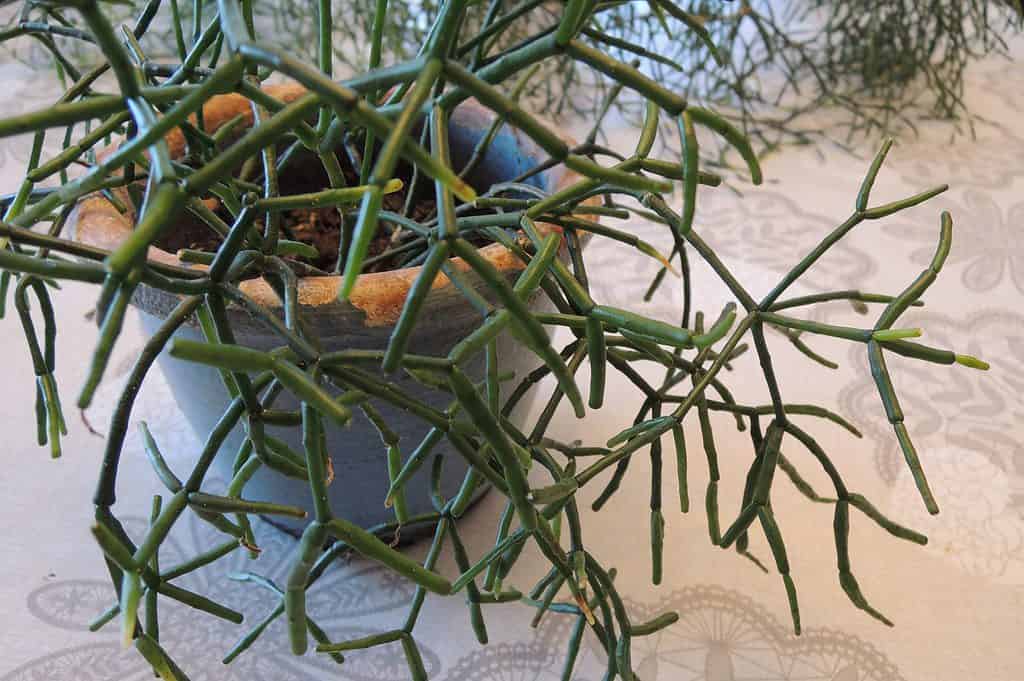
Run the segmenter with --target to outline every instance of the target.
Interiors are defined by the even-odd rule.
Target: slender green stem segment
[[[591,374],[590,382],[589,405],[592,409],[599,409],[602,405],[604,400],[605,386],[606,347],[604,330],[600,321],[589,315],[586,319],[586,333]]]
[[[684,236],[691,230],[695,213],[698,178],[698,159],[699,149],[693,122],[693,114],[689,111],[684,111],[679,118],[679,125],[683,151],[682,175],[683,185],[683,207],[682,220],[678,227],[679,235]]]
[[[378,214],[382,205],[383,187],[392,174],[398,159],[398,154],[415,122],[420,108],[427,100],[443,68],[441,60],[433,59],[428,61],[409,92],[404,108],[393,129],[380,150],[373,171],[367,181],[372,188],[364,194],[351,245],[346,259],[339,298],[345,301],[350,294],[361,271],[371,241],[376,231]]]
[[[451,594],[451,583],[436,573],[428,570],[404,554],[390,547],[371,533],[341,518],[334,518],[326,524],[327,532],[346,544],[365,557],[382,564],[432,592],[442,595]]]

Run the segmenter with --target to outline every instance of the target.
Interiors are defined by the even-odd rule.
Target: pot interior
[[[465,180],[480,193],[499,183],[511,181],[544,161],[548,157],[531,139],[506,125],[494,138],[482,158],[467,174]],[[452,167],[460,173],[472,157],[475,149],[487,133],[494,115],[473,102],[458,107],[449,122],[449,140]],[[329,188],[329,180],[320,160],[309,150],[303,149],[295,154],[278,178],[280,196],[314,192]],[[168,230],[154,245],[171,254],[183,249],[215,250],[219,237],[195,214],[185,211],[175,230]],[[331,225],[331,233],[317,234],[314,243],[322,253],[330,254],[314,264],[327,271],[334,268],[340,230],[340,218],[335,210],[320,209],[317,213],[321,221]],[[434,199],[434,183],[422,176],[412,189],[415,193],[410,202],[414,218],[418,208],[424,213],[432,210]],[[384,209],[401,212],[412,175],[412,166],[404,160],[400,160],[393,175],[406,184],[401,192],[387,199],[392,204]],[[525,179],[522,183],[548,191],[553,191],[562,172],[556,170],[548,170]],[[358,157],[350,157],[343,147],[335,153],[350,185],[358,183]],[[229,225],[233,217],[219,205],[216,211]],[[350,143],[354,153],[361,152],[363,145],[361,139]],[[484,238],[478,238],[478,247],[489,243]],[[279,155],[285,152],[285,145],[278,149]],[[419,133],[414,131],[412,138],[419,139]]]

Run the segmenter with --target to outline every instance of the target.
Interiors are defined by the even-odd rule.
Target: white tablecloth
[[[853,607],[838,587],[829,508],[810,504],[781,479],[773,502],[785,533],[802,607],[804,634],[793,636],[780,578],[709,544],[700,496],[707,470],[692,456],[691,487],[698,493],[691,514],[667,513],[665,584],[649,585],[647,456],[637,457],[619,495],[598,514],[583,518],[594,552],[615,568],[635,618],[676,609],[681,621],[657,636],[635,639],[633,658],[643,680],[853,680],[1008,681],[1024,679],[1024,313],[1024,114],[1024,77],[1020,65],[991,60],[973,69],[969,99],[974,110],[1001,126],[980,125],[977,138],[951,141],[942,125],[896,144],[875,188],[875,201],[897,199],[943,181],[952,186],[942,197],[886,221],[863,224],[810,273],[804,292],[839,287],[896,292],[916,275],[934,250],[940,208],[950,208],[956,221],[953,252],[939,281],[901,326],[921,325],[929,343],[982,356],[993,364],[989,373],[891,360],[910,428],[943,511],[930,518],[921,505],[870,380],[862,347],[811,337],[814,348],[842,364],[835,372],[809,363],[777,335],[770,337],[785,398],[835,407],[864,430],[863,439],[806,418],[800,420],[832,453],[853,488],[867,495],[883,510],[931,537],[927,548],[897,541],[855,513],[851,538],[854,570],[869,600],[896,622],[890,630]],[[62,460],[52,461],[34,443],[31,367],[16,319],[8,318],[0,329],[4,374],[0,403],[5,474],[0,479],[0,680],[123,681],[150,678],[139,655],[119,647],[116,624],[92,635],[85,624],[113,600],[98,552],[89,535],[92,487],[103,444],[80,423],[72,404],[96,335],[86,316],[96,291],[71,285],[56,296],[60,311],[59,376],[71,430]],[[766,161],[763,188],[702,189],[696,227],[753,291],[766,291],[824,232],[847,217],[875,144],[864,144],[861,160],[835,150],[788,149]],[[479,681],[557,679],[568,629],[566,617],[550,613],[536,630],[529,627],[532,610],[515,604],[485,607],[492,642],[476,645],[461,598],[430,598],[416,633],[430,678]],[[230,667],[220,657],[248,629],[166,605],[162,640],[192,678],[261,681],[340,678],[381,681],[408,677],[400,650],[391,646],[350,654],[342,667],[317,654],[291,657],[280,621]],[[311,612],[334,639],[391,628],[401,621],[412,588],[370,564],[355,558],[336,566],[311,592]],[[249,626],[275,605],[272,593],[226,579],[230,571],[250,570],[281,581],[294,544],[291,538],[262,525],[263,556],[255,562],[239,555],[184,579],[182,584],[243,610]],[[624,248],[598,242],[588,252],[598,299],[674,317],[680,294],[670,288],[650,306],[638,302],[657,265]],[[199,443],[175,409],[161,374],[152,373],[133,417],[147,420],[171,459],[194,455]],[[551,431],[566,440],[600,441],[627,425],[640,401],[635,390],[613,375],[606,407],[581,423],[562,410]],[[134,434],[127,441],[117,509],[140,529],[157,485]],[[737,511],[749,447],[746,435],[725,427],[720,430],[723,523]],[[4,112],[37,109],[53,101],[30,70],[13,63],[0,64]],[[102,431],[119,386],[143,340],[130,321],[89,419]],[[493,494],[467,516],[464,533],[475,555],[491,540],[500,502]],[[176,529],[162,559],[165,564],[209,546],[206,526],[186,523]],[[0,187],[14,190],[28,150],[25,139],[0,141]],[[697,264],[698,305],[713,315],[726,297],[722,286]],[[576,678],[597,681],[603,672],[594,642],[587,639]],[[513,582],[525,590],[544,569],[543,560],[528,552]],[[854,321],[848,304],[822,306],[816,319],[838,323]],[[761,380],[732,381],[742,401],[764,400]],[[667,250],[669,241],[657,227],[633,220],[629,226]],[[636,131],[621,129],[613,143],[628,145]],[[767,546],[753,538],[754,553],[768,560]],[[450,555],[439,566],[447,575],[456,573]],[[792,453],[804,470],[812,470],[804,454]]]

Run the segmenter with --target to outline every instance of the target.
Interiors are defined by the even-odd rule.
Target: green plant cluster
[[[965,103],[965,75],[970,64],[990,55],[1008,56],[1006,39],[1021,31],[1024,7],[1014,0],[902,0],[895,2],[812,0],[694,0],[679,2],[600,2],[576,39],[638,68],[654,80],[693,99],[716,105],[720,114],[742,130],[760,156],[788,144],[809,144],[828,141],[847,147],[872,136],[916,132],[922,118],[948,121],[956,134],[974,134],[977,118]],[[331,46],[333,63],[343,72],[361,72],[372,65],[371,36],[380,31],[383,58],[388,64],[412,59],[429,36],[441,5],[433,0],[391,0],[383,26],[373,25],[378,0],[355,0],[330,7],[336,37]],[[456,55],[474,66],[486,65],[492,55],[527,42],[556,23],[560,5],[539,0],[489,0],[467,6],[460,29],[475,36]],[[593,116],[605,105],[616,79],[580,66],[577,60],[563,57],[548,59],[525,87],[524,100],[530,110],[549,116]],[[319,9],[316,4],[294,0],[280,0],[255,6],[252,19],[264,38],[311,62],[318,58]],[[91,63],[89,50],[81,50],[79,30],[21,16],[12,22],[11,33],[28,33],[37,39],[36,50],[14,50],[24,59],[40,65],[40,55],[60,63]],[[143,42],[150,56],[164,58],[178,36],[174,22],[157,19]],[[614,108],[640,123],[643,115],[643,97],[612,98]],[[204,3],[183,1],[174,14],[197,32]],[[143,6],[142,0],[125,0],[116,18],[126,19]],[[731,165],[726,144],[713,149],[718,164]],[[838,114],[822,118],[822,109]]]
[[[88,72],[64,63],[65,93],[50,107],[0,119],[0,136],[32,135],[32,151],[22,185],[0,200],[0,290],[14,301],[37,376],[38,440],[58,456],[66,427],[55,381],[55,283],[73,280],[97,285],[98,340],[76,407],[90,406],[119,336],[131,296],[146,286],[175,294],[181,300],[140,352],[111,418],[95,495],[94,536],[109,568],[115,598],[93,627],[119,619],[123,635],[165,680],[188,678],[160,645],[160,603],[170,598],[211,616],[241,623],[237,610],[176,585],[176,579],[239,550],[258,554],[251,514],[303,515],[302,509],[246,497],[246,483],[261,467],[307,481],[316,507],[283,585],[252,575],[240,577],[278,594],[281,603],[224,655],[227,663],[254,644],[272,620],[284,617],[295,654],[315,648],[342,664],[348,651],[398,642],[414,680],[426,676],[415,639],[426,592],[464,596],[478,640],[488,640],[485,612],[510,601],[575,619],[562,676],[570,679],[582,637],[589,630],[607,654],[607,678],[635,679],[630,642],[673,624],[675,612],[641,623],[632,618],[615,583],[614,557],[590,550],[578,491],[603,485],[595,510],[614,494],[634,456],[651,458],[650,537],[652,582],[662,581],[664,532],[663,457],[674,461],[679,495],[669,505],[686,513],[690,506],[686,425],[698,433],[711,477],[701,486],[711,542],[749,557],[750,534],[763,534],[787,594],[796,632],[801,620],[785,542],[770,500],[779,472],[814,502],[833,505],[838,583],[856,607],[887,623],[867,601],[854,576],[848,542],[852,510],[899,538],[923,544],[926,538],[888,518],[845,482],[835,462],[799,422],[824,418],[858,434],[845,419],[821,406],[786,402],[765,331],[774,327],[815,359],[800,334],[834,336],[863,346],[888,417],[929,511],[937,510],[885,364],[895,355],[919,361],[987,369],[981,360],[917,342],[921,330],[900,328],[899,319],[932,285],[951,247],[952,219],[942,214],[933,262],[893,295],[841,290],[796,296],[791,289],[851,230],[925,201],[946,189],[940,186],[892,203],[872,204],[871,190],[891,144],[886,143],[868,169],[848,218],[827,234],[763,296],[749,290],[693,227],[698,195],[721,181],[701,168],[698,129],[721,139],[742,157],[754,184],[763,178],[753,147],[736,125],[584,39],[590,26],[618,4],[573,0],[537,15],[552,21],[509,47],[487,41],[509,10],[491,10],[477,28],[463,23],[469,0],[448,0],[439,7],[421,49],[404,60],[384,60],[388,0],[373,6],[368,68],[340,82],[332,74],[335,33],[331,0],[320,0],[315,65],[259,38],[253,0],[198,1],[191,27],[175,0],[150,0],[131,22],[115,25],[97,0],[28,2],[21,30],[45,41],[61,35],[103,55]],[[382,230],[414,243],[421,268],[385,350],[324,349],[306,324],[297,297],[298,278],[311,271],[279,218],[286,206],[337,206],[344,226],[337,266],[344,301],[367,262],[368,244]],[[166,492],[153,500],[152,521],[138,544],[130,539],[115,513],[117,475],[134,401],[159,352],[219,371],[233,398],[188,471],[173,471],[154,436],[141,424],[147,455]],[[627,157],[595,145],[601,118],[581,145],[573,146],[515,101],[525,78],[551,60],[566,60],[615,82],[600,110],[624,90],[644,99],[644,118],[633,150]],[[338,557],[353,550],[417,585],[405,622],[395,630],[339,642],[306,612],[306,593]],[[585,233],[626,243],[678,272],[684,303],[674,324],[604,304],[591,297],[590,279],[580,241]],[[392,482],[380,499],[394,510],[394,523],[365,530],[331,511],[325,490],[332,477],[323,429],[365,418],[378,427]],[[471,96],[495,113],[494,131],[508,124],[534,140],[551,158],[514,181],[473,190],[451,165],[446,121],[454,108]],[[406,345],[437,274],[447,274],[480,312],[480,325],[446,356],[413,355]],[[581,418],[604,403],[606,375],[618,371],[645,397],[632,425],[603,443],[566,443],[549,436],[549,423],[563,401]],[[741,508],[721,522],[713,411],[730,414],[751,439]],[[62,232],[78,201],[98,194],[137,219],[131,236],[110,252],[72,241]],[[182,254],[205,268],[171,266],[147,259],[148,247],[174,229],[186,211],[199,218],[219,240],[215,250]],[[457,522],[482,484],[507,500],[490,550],[470,556]],[[175,566],[160,563],[160,547],[187,512],[221,531],[224,540]],[[410,182],[432,186],[437,214],[420,219],[382,207],[401,161],[416,169]],[[722,373],[751,343],[771,400],[765,405],[737,403]],[[235,92],[251,102],[254,123],[236,136],[204,127],[201,107],[217,94]],[[319,158],[331,186],[310,194],[282,197],[278,181],[303,150]],[[247,433],[226,495],[210,494],[203,482],[229,431],[239,422]],[[692,257],[708,264],[735,299],[711,319],[702,314],[689,272]],[[536,359],[538,369],[502,386],[495,338],[507,331]],[[268,352],[237,344],[227,306],[244,308],[281,341]],[[833,300],[848,300],[862,313],[878,309],[861,328],[807,321],[800,312]],[[429,465],[435,483],[434,512],[411,517],[403,500],[403,487],[414,472]],[[408,412],[432,428],[419,443],[401,442],[377,408],[384,403]],[[397,530],[430,523],[434,538],[422,564],[388,544]],[[552,567],[537,584],[518,590],[512,570],[526,545],[537,547]],[[505,244],[524,267],[511,281],[478,254],[472,238]],[[171,60],[151,58],[142,44],[156,18],[171,21],[177,53]],[[400,371],[452,399],[444,411],[417,401],[386,377]],[[828,496],[814,491],[785,452],[805,448],[832,482]],[[560,163],[580,174],[580,181],[549,195],[523,181]],[[463,457],[471,467],[457,496],[444,499],[437,484],[447,456]],[[661,224],[675,243],[666,257],[629,230],[639,218]],[[238,286],[252,276],[264,278],[280,298],[283,315],[258,304]],[[515,426],[512,412],[528,391],[545,391],[544,407],[527,428]],[[664,121],[678,127],[681,161],[656,158],[655,142]],[[259,87],[270,76],[295,80],[308,92],[285,104]],[[269,423],[302,429],[303,452],[273,445],[263,429]],[[487,303],[449,262],[460,256],[499,304]],[[349,183],[340,169],[338,149],[358,159],[359,183]],[[165,136],[178,129],[186,139],[186,159],[171,158]],[[436,570],[437,557],[449,545],[460,572],[447,577]],[[464,372],[467,360],[484,355],[488,372],[479,384]],[[206,341],[175,339],[175,330],[194,319]],[[533,312],[525,301],[538,290],[553,304],[555,312]],[[644,363],[664,368],[664,380],[652,384],[637,368]],[[274,408],[285,390],[302,402],[296,412]],[[567,328],[573,340],[558,348],[548,334],[553,327]],[[61,151],[43,158],[48,135],[62,139]],[[95,152],[115,135],[124,141],[106,155]],[[208,209],[209,198],[221,202],[231,219]],[[668,196],[679,189],[682,211],[672,209]],[[686,8],[658,2],[673,17]],[[556,257],[564,239],[569,262]],[[659,276],[650,294],[673,277]],[[704,40],[700,21],[688,29]],[[588,386],[576,377],[587,366]]]

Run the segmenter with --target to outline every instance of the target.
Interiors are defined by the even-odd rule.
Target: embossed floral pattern
[[[945,137],[930,136],[899,145],[899,153],[893,156],[891,166],[909,183],[920,185],[947,183],[954,187],[974,186],[990,189],[1007,189],[1018,179],[1024,176],[1024,165],[1020,161],[1024,152],[1024,141],[1019,130],[1002,125],[997,127],[988,126],[980,127],[978,137],[973,139],[966,135],[950,140],[947,130]],[[1017,123],[1010,119],[1009,124]]]
[[[961,203],[945,196],[936,199],[936,208],[950,211],[955,217],[957,228],[956,247],[950,252],[947,267],[962,266],[961,280],[966,288],[977,293],[990,291],[1008,280],[1020,293],[1024,293],[1024,201],[1018,201],[1001,208],[992,194],[984,190],[971,188],[965,191]],[[883,228],[892,236],[919,245],[910,254],[913,261],[925,266],[932,259],[937,231],[933,225],[896,223]]]
[[[628,608],[639,622],[665,611],[678,611],[681,621],[657,634],[633,638],[632,661],[640,679],[668,679],[680,681],[900,681],[904,679],[890,660],[869,644],[854,636],[830,630],[808,630],[798,637],[748,597],[716,586],[696,586],[676,591],[652,607],[628,603]],[[489,650],[469,654],[453,666],[447,681],[514,681],[559,679],[558,670],[568,631],[564,616],[551,615],[533,643],[516,645],[498,653]],[[600,679],[603,673],[595,639],[589,636],[577,662],[575,679]],[[544,662],[554,658],[556,667]]]

